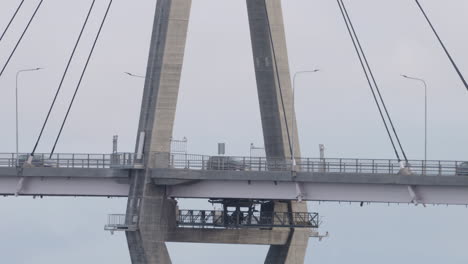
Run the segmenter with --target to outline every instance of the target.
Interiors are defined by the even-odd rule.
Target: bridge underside
[[[184,228],[177,228],[173,231],[168,233],[167,242],[200,243],[225,244],[239,244],[262,245],[286,245],[290,234],[290,229],[271,230],[251,229],[230,229],[220,230],[216,229]],[[308,237],[314,234],[313,230],[306,234]]]
[[[32,196],[81,196],[104,197],[127,197],[129,190],[129,170],[107,169],[81,169],[41,168],[26,168],[18,172],[16,168],[0,168],[0,195],[15,195],[13,194]]]
[[[468,176],[434,176],[379,174],[327,173],[297,173],[297,177],[293,180],[290,172],[216,171],[196,171],[165,169],[152,169],[152,178],[155,185],[168,185],[168,196],[176,198],[228,198],[286,200],[297,200],[296,183],[300,183],[303,189],[303,200],[310,201],[398,203],[410,203],[468,205]],[[129,185],[129,170],[107,169],[77,169],[33,168],[23,169],[22,177],[17,176],[16,168],[0,168],[0,195],[13,195],[18,191],[20,179],[24,178],[22,187],[18,194],[29,196],[83,196],[106,197],[128,197]]]
[[[303,200],[308,201],[356,202],[397,203],[447,204],[453,204],[464,205],[468,204],[468,186],[416,186],[373,184],[355,184],[333,183],[303,183]],[[194,184],[180,185],[169,188],[169,196],[180,198],[208,198],[213,197],[276,200],[296,200],[296,184],[291,182],[250,182],[203,181]]]

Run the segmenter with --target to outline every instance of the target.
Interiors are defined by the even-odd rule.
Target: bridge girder
[[[294,180],[291,176],[291,172],[219,171],[210,171],[167,169],[155,169],[151,169],[151,177],[154,184],[168,186],[167,195],[176,198],[222,198],[255,199],[297,200],[295,186],[298,181],[304,186],[304,201],[357,202],[398,203],[412,203],[463,205],[468,204],[468,176],[436,176],[346,173],[316,173],[298,172]],[[130,186],[130,170],[114,169],[71,169],[49,168],[23,168],[24,186],[19,195],[28,196],[82,196],[105,197],[127,197]],[[17,176],[16,168],[0,168],[0,195],[14,195],[17,190],[21,177]]]

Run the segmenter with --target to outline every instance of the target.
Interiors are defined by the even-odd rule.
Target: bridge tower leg
[[[281,0],[247,0],[248,13],[257,84],[265,148],[267,157],[287,159],[291,157],[291,133],[295,133],[294,147],[295,157],[300,157],[300,150],[298,142],[297,129],[292,129],[295,118],[293,106],[291,83],[282,11]],[[272,264],[303,264],[309,238],[308,232],[292,229],[287,245],[271,245],[265,263]],[[273,201],[274,205],[274,210],[280,212],[307,212],[307,204],[293,201],[285,203]]]
[[[175,202],[166,198],[166,186],[157,186],[151,182],[150,169],[167,166],[169,155],[164,160],[164,155],[169,153],[185,47],[191,4],[191,0],[158,0],[157,4],[141,110],[136,151],[144,154],[145,170],[132,172],[126,222],[130,225],[138,225],[137,231],[130,231],[126,233],[132,264],[167,264],[171,262],[165,243],[176,229]],[[292,106],[292,94],[281,5],[280,0],[247,0],[249,18],[262,122],[266,152],[268,157],[283,158],[291,158],[290,142],[293,122],[295,118]],[[308,232],[291,229],[287,241],[284,245],[271,245],[265,263],[280,264],[303,264],[308,240]],[[272,201],[273,209],[278,212],[308,211],[305,203]],[[295,155],[299,158],[300,150],[296,140]],[[218,237],[228,238],[228,231],[219,233]],[[190,241],[197,242],[196,237],[190,237]],[[158,155],[157,159],[152,155]],[[235,231],[240,234],[240,230]]]
[[[191,0],[158,0],[157,3],[149,54],[139,125],[136,153],[144,153],[145,170],[131,174],[131,184],[127,208],[127,224],[138,224],[138,230],[126,232],[131,259],[133,264],[170,264],[171,260],[166,247],[167,235],[175,226],[175,202],[166,198],[166,191],[164,186],[156,186],[150,180],[149,169],[158,167],[162,164],[167,165],[164,159],[158,158],[158,163],[154,163],[154,153],[170,153],[170,141],[172,134],[184,54],[191,6]]]

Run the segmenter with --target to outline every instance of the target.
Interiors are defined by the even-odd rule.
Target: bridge
[[[306,201],[330,201],[468,205],[468,180],[465,161],[426,161],[408,160],[343,2],[337,1],[356,50],[395,154],[396,160],[337,158],[306,158],[301,156],[294,105],[294,90],[291,83],[281,0],[246,0],[251,37],[253,57],[265,147],[265,157],[240,157],[199,155],[171,152],[171,144],[192,0],[161,0],[156,6],[135,149],[133,153],[87,154],[59,154],[54,151],[74,100],[70,104],[51,153],[36,153],[36,148],[48,120],[47,116],[35,146],[31,153],[0,153],[0,196],[47,196],[128,197],[126,213],[110,215],[105,230],[125,232],[132,264],[170,264],[171,260],[165,242],[217,243],[270,245],[265,261],[268,264],[303,264],[310,236],[318,236],[319,213],[308,211]],[[195,208],[179,208],[177,198],[205,199],[222,206],[222,210],[199,210]],[[112,3],[110,1],[94,44],[96,43]],[[60,84],[50,110],[54,108],[55,100],[60,91]],[[88,63],[94,49],[94,45],[88,57]]]
[[[176,198],[202,198],[223,197],[227,198],[288,200],[301,199],[308,201],[336,201],[437,204],[468,204],[468,183],[466,161],[428,161],[420,160],[408,161],[410,173],[403,172],[399,160],[369,159],[296,158],[296,167],[292,166],[291,160],[275,158],[251,157],[211,156],[177,153],[151,153],[149,159],[154,163],[166,162],[164,165],[150,170],[151,179],[155,185],[168,186],[168,196]],[[100,154],[37,154],[36,167],[30,168],[17,167],[18,161],[14,153],[0,154],[0,195],[58,196],[86,196],[127,197],[130,186],[130,173],[134,170],[144,170],[142,163],[143,158],[134,153]]]

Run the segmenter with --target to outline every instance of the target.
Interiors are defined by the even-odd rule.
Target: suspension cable
[[[397,142],[406,162],[408,161],[406,154],[403,148],[394,124],[384,101],[378,85],[375,78],[364,51],[358,37],[353,25],[352,21],[350,18],[343,0],[340,0],[341,3],[343,7],[344,12],[346,16],[350,26],[356,39],[356,41],[361,52],[363,58],[375,87],[389,122],[396,139]]]
[[[265,4],[265,10],[267,22],[269,33],[269,37],[271,45],[273,58],[273,62],[275,66],[275,71],[280,95],[280,99],[284,116],[284,120],[286,128],[287,135],[289,147],[290,152],[291,156],[294,156],[293,151],[290,133],[288,123],[286,111],[284,102],[283,93],[281,86],[281,83],[279,73],[279,69],[277,63],[277,58],[273,39],[271,26],[267,7],[267,0],[264,0]]]
[[[392,136],[381,107],[378,101],[378,99],[373,87],[371,81],[368,71],[371,72],[369,65],[364,62],[362,52],[363,54],[363,50],[358,48],[358,42],[357,35],[352,33],[356,31],[352,31],[350,21],[348,16],[346,16],[344,5],[340,0],[337,0],[338,5],[343,18],[352,41],[355,50],[366,78],[370,89],[382,120],[386,130],[388,136],[396,156],[399,161],[401,161],[401,159]],[[366,64],[368,67],[366,69]]]
[[[45,128],[47,124],[52,111],[57,99],[59,93],[61,89],[71,63],[75,54],[77,48],[79,44],[85,28],[87,24],[95,3],[95,0],[93,0],[90,7],[85,20],[82,27],[77,40],[75,43],[74,47],[68,61],[65,69],[63,73],[57,90],[48,112],[45,120],[40,131],[39,135],[37,139],[34,147],[31,153],[31,156],[33,156],[37,148]]]
[[[5,64],[0,72],[0,78],[7,67],[10,61],[17,49],[27,31],[31,23],[34,19],[44,0],[41,0],[37,6],[27,25],[19,39],[16,44],[14,48],[10,54]]]
[[[426,13],[421,5],[418,0],[415,0],[419,8],[423,14],[428,23],[438,40],[444,50],[446,54],[456,71],[463,83],[466,89],[468,90],[468,84],[463,75],[459,69],[457,65],[450,54],[443,42],[439,36],[432,23],[428,17]]]
[[[56,139],[53,146],[50,156],[50,158],[51,158],[55,150],[57,144],[62,132],[67,119],[81,84],[91,58],[102,30],[103,27],[109,12],[110,8],[112,4],[113,0],[110,0],[104,16],[101,23],[97,34],[90,52],[77,85],[71,101],[68,108],[60,129]]]
[[[24,2],[24,0],[22,0],[14,13],[10,20],[5,29],[0,37],[0,43],[1,41],[8,30],[10,26],[15,18],[17,14],[21,8]]]

